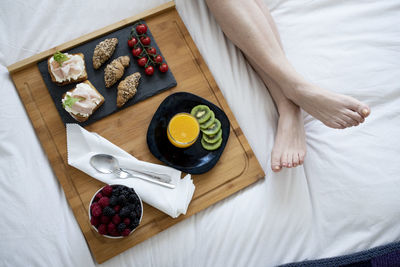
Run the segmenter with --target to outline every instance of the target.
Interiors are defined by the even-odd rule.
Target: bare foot
[[[289,105],[285,105],[284,107],[280,107],[280,114],[276,136],[271,159],[271,167],[274,172],[279,172],[284,167],[291,168],[303,164],[306,151],[305,139],[305,135],[303,121],[299,107],[292,103]]]
[[[331,92],[313,85],[308,85],[304,86],[300,86],[292,96],[291,98],[294,102],[311,115],[329,127],[339,129],[343,129],[349,127],[356,126],[363,122],[370,113],[369,107],[365,104],[352,97]]]

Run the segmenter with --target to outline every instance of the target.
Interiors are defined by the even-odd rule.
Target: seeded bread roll
[[[136,94],[139,83],[141,76],[139,72],[137,72],[133,74],[128,76],[123,80],[119,83],[118,87],[117,98],[117,104],[118,108],[122,107],[124,104]]]
[[[124,73],[125,67],[129,66],[130,58],[127,56],[122,56],[115,59],[109,64],[108,64],[104,70],[104,78],[106,87],[108,88],[115,84],[123,75]]]
[[[48,64],[48,69],[52,82],[56,83],[56,84],[61,86],[73,83],[81,82],[87,80],[88,76],[86,69],[84,57],[84,54],[80,53],[77,53],[69,55],[77,55],[81,57],[84,63],[84,70],[82,74],[76,79],[72,79],[61,82],[57,81],[54,75],[51,70],[50,61],[53,56],[49,57],[47,62]]]
[[[111,58],[112,54],[113,54],[118,43],[118,39],[116,38],[109,38],[111,39],[106,39],[98,44],[95,48],[93,56],[93,67],[96,69],[100,68],[101,65]]]

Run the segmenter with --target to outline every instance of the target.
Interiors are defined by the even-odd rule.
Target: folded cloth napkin
[[[156,208],[174,218],[178,217],[181,214],[186,214],[187,208],[192,198],[195,187],[189,173],[181,180],[181,171],[165,166],[142,161],[137,159],[128,153],[96,133],[89,132],[77,124],[67,124],[67,138],[68,164],[82,171],[96,179],[108,184],[122,184],[135,189],[144,202]],[[140,171],[145,170],[169,175],[172,178],[170,183],[176,186],[173,190],[141,179],[133,178],[121,179],[113,174],[102,174],[95,170],[90,164],[90,158],[96,154],[108,154],[117,158],[121,168],[131,169]],[[140,177],[140,174],[134,174]]]

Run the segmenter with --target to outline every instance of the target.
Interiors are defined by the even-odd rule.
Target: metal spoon
[[[138,178],[144,180],[173,189],[175,185],[168,183],[162,181],[162,179],[152,175],[147,175],[150,177],[140,176],[135,176],[120,167],[117,159],[111,155],[103,154],[97,154],[91,157],[90,162],[91,166],[99,172],[102,173],[109,174],[114,173],[117,177],[122,178]],[[146,175],[146,173],[142,173]]]

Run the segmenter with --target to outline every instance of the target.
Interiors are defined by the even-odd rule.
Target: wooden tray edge
[[[67,50],[82,44],[83,43],[99,37],[106,34],[119,29],[137,20],[147,18],[169,10],[176,7],[174,1],[171,1],[133,16],[122,20],[113,24],[111,24],[105,27],[62,44],[20,61],[6,67],[11,75],[16,72],[28,66],[36,63],[52,55],[57,51]]]

